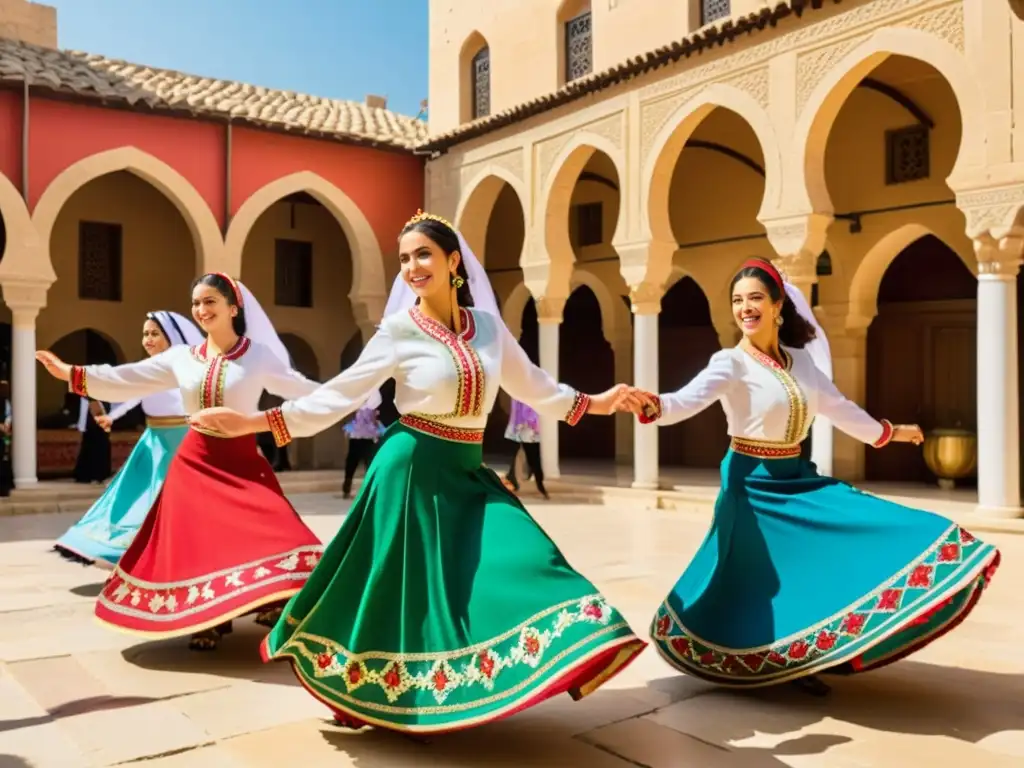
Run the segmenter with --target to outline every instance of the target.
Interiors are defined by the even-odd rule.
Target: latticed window
[[[730,0],[702,0],[701,13],[701,26],[706,25],[721,19],[731,16],[731,5]]]
[[[915,125],[909,127],[887,131],[885,136],[886,140],[886,183],[890,185],[925,179],[930,176],[930,131],[927,125]]]
[[[592,15],[590,11],[586,11],[565,23],[565,64],[566,68],[565,77],[567,83],[592,73],[593,68],[593,56]]]
[[[275,243],[275,303],[280,306],[305,307],[313,307],[313,248],[311,242],[283,239],[277,239]]]
[[[106,301],[122,301],[122,225],[88,221],[81,221],[79,228],[79,283],[78,290],[79,298]]]
[[[472,114],[474,119],[488,116],[490,112],[490,91],[491,79],[489,51],[489,47],[484,47],[472,58],[473,110]]]

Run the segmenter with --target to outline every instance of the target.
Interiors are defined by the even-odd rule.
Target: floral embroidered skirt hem
[[[235,617],[284,601],[296,594],[315,567],[323,548],[283,494],[269,463],[258,453],[254,436],[228,439],[212,437],[190,429],[170,464],[162,490],[133,541],[106,582],[95,606],[97,619],[115,628],[153,638],[184,636],[216,626]]]
[[[368,724],[406,732],[441,732],[461,729],[504,717],[566,691],[576,699],[590,693],[627,665],[646,645],[592,584],[570,567],[552,540],[482,462],[481,443],[440,439],[397,423],[387,432],[347,518],[304,588],[286,606],[283,616],[261,647],[265,661],[287,659],[304,687],[349,724]]]
[[[127,549],[154,503],[166,477],[170,462],[188,431],[187,425],[166,427],[149,427],[142,434],[125,463],[102,494],[83,517],[56,542],[53,549],[66,558],[73,561],[110,567],[116,564]]]
[[[678,670],[724,685],[738,687],[771,685],[826,671],[847,674],[876,668],[903,658],[954,628],[971,612],[998,566],[1000,552],[941,516],[897,505],[817,474],[813,464],[799,458],[761,459],[730,452],[722,463],[722,487],[711,528],[699,550],[654,617],[650,633],[661,656]]]

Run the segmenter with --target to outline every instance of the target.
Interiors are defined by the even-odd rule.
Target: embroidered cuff
[[[266,416],[269,426],[277,447],[282,447],[290,443],[292,439],[280,407],[276,407],[266,412]]]
[[[581,392],[577,392],[572,405],[565,418],[565,422],[570,426],[574,426],[578,423],[589,408],[591,399],[590,396]]]
[[[878,440],[871,445],[875,448],[881,448],[890,443],[894,434],[894,426],[886,419],[881,419],[880,422],[882,426],[882,433]]]
[[[639,422],[643,424],[650,424],[655,422],[662,417],[662,402],[659,395],[653,395],[654,402],[655,404],[653,408],[649,406],[645,406],[642,413],[638,415]]]
[[[69,390],[75,394],[81,396],[88,397],[87,384],[87,374],[85,366],[72,366],[69,382]]]

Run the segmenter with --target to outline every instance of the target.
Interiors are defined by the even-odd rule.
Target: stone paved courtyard
[[[1021,766],[1024,759],[1024,535],[983,534],[1003,549],[1003,567],[973,616],[956,631],[909,660],[861,677],[833,680],[832,695],[820,700],[788,688],[735,694],[674,673],[650,648],[625,672],[582,703],[562,697],[499,723],[419,744],[385,732],[344,732],[327,721],[326,710],[299,687],[285,664],[261,665],[256,650],[263,631],[243,619],[215,654],[189,654],[183,640],[150,643],[104,629],[91,621],[92,605],[104,572],[69,564],[48,551],[51,541],[79,517],[81,513],[0,517],[0,768],[77,768],[142,763],[149,768],[203,768],[357,766],[583,766],[587,768],[763,766],[812,767]],[[708,523],[707,515],[529,502],[532,510],[569,557],[645,635],[650,615],[698,544]],[[292,497],[315,531],[326,541],[338,527],[346,503],[328,493]]]

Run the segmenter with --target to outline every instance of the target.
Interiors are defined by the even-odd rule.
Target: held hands
[[[619,412],[631,412],[637,414],[642,413],[646,403],[653,403],[652,395],[625,384],[619,384],[602,393],[591,396],[590,405],[587,412],[592,415],[609,415]]]
[[[189,423],[194,426],[221,434],[227,437],[235,437],[263,431],[267,428],[266,419],[262,413],[246,415],[225,407],[214,407],[201,410],[189,416]]]
[[[111,431],[112,424],[112,420],[109,415],[102,415],[100,416],[95,416],[94,420],[98,426],[108,433]]]
[[[66,382],[70,380],[71,374],[71,365],[64,362],[58,357],[48,350],[38,350],[35,355],[36,358],[53,377]]]

